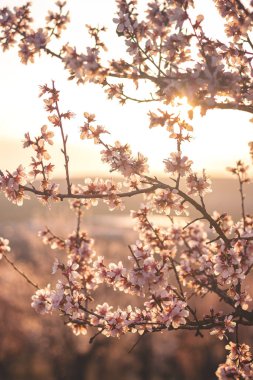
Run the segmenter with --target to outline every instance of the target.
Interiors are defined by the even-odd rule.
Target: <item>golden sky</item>
[[[0,116],[0,169],[14,169],[21,163],[28,164],[32,151],[22,149],[21,141],[25,132],[29,131],[32,136],[38,134],[42,125],[47,123],[47,116],[43,109],[43,102],[38,97],[39,85],[55,80],[57,89],[61,90],[62,110],[72,110],[77,116],[73,121],[65,126],[69,137],[70,168],[73,176],[84,174],[92,175],[108,175],[107,167],[100,164],[98,146],[94,147],[91,141],[79,141],[79,129],[83,121],[82,115],[84,111],[96,114],[98,123],[104,125],[111,133],[111,141],[119,140],[130,144],[135,152],[139,151],[150,158],[151,171],[156,173],[162,170],[163,166],[162,161],[169,156],[170,152],[175,150],[174,142],[169,139],[167,133],[160,128],[148,130],[149,120],[147,114],[148,110],[159,108],[160,104],[143,104],[129,103],[122,107],[116,101],[109,101],[101,88],[91,84],[77,87],[75,83],[67,81],[68,74],[61,63],[44,55],[32,65],[21,65],[15,48],[6,53],[0,52],[1,111]],[[221,176],[225,174],[225,167],[233,165],[236,160],[243,159],[249,161],[248,152],[248,141],[253,140],[253,124],[249,122],[250,116],[245,113],[234,111],[216,111],[209,111],[204,118],[196,117],[194,124],[195,129],[194,140],[186,147],[185,152],[195,163],[194,167],[197,171],[206,168],[208,173]],[[84,25],[88,23],[94,25],[105,25],[109,27],[106,39],[111,47],[110,55],[119,54],[123,51],[124,41],[114,35],[115,25],[111,22],[115,9],[115,2],[111,0],[69,0],[68,4],[71,14],[72,22],[68,31],[64,34],[63,38],[83,50],[89,44]],[[205,22],[206,30],[217,37],[222,38],[222,25],[215,16],[215,11],[208,0],[198,0],[198,12],[208,12]],[[38,26],[43,24],[43,18],[49,8],[53,9],[53,2],[49,0],[33,0],[34,15]],[[51,157],[57,168],[56,175],[64,175],[61,153],[57,153]],[[1,6],[9,6],[20,5],[26,2],[19,0],[1,0]],[[145,6],[146,0],[141,0],[140,4]]]

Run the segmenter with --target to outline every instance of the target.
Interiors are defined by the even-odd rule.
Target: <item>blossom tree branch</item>
[[[117,0],[117,14],[113,20],[117,36],[125,41],[126,51],[124,58],[107,60],[104,53],[107,49],[101,37],[106,28],[87,27],[93,43],[82,53],[73,46],[61,43],[61,34],[71,19],[69,13],[65,11],[65,2],[56,1],[57,12],[49,11],[43,28],[34,29],[30,11],[31,3],[11,9],[7,7],[0,9],[0,44],[4,51],[17,44],[21,63],[34,63],[34,58],[44,53],[61,61],[71,80],[81,84],[92,82],[103,87],[109,99],[116,99],[122,104],[128,101],[161,103],[158,110],[149,112],[150,128],[163,127],[175,143],[175,149],[163,162],[167,180],[163,181],[149,173],[148,159],[140,153],[133,155],[130,146],[117,141],[113,144],[107,142],[108,132],[104,127],[95,124],[95,115],[84,112],[84,122],[80,129],[80,139],[92,141],[101,146],[101,160],[123,177],[123,183],[111,180],[85,178],[83,184],[72,185],[70,175],[65,120],[74,117],[73,112],[60,112],[59,93],[54,84],[40,87],[51,127],[43,124],[38,136],[32,137],[27,131],[22,147],[32,149],[33,153],[29,169],[20,164],[15,171],[0,171],[0,189],[8,200],[19,206],[32,194],[45,205],[68,199],[76,217],[75,231],[66,237],[59,237],[48,227],[39,233],[43,243],[65,252],[65,258],[55,259],[52,272],[59,275],[56,285],[40,288],[7,256],[10,250],[8,240],[0,237],[0,258],[4,258],[36,291],[32,298],[32,307],[40,314],[58,312],[75,334],[86,334],[92,328],[97,330],[90,341],[101,335],[108,337],[120,337],[128,333],[148,334],[165,330],[191,330],[199,337],[206,331],[221,340],[231,338],[225,347],[228,352],[226,362],[218,367],[216,374],[219,379],[251,379],[253,375],[252,355],[249,346],[241,343],[240,326],[253,327],[252,295],[245,285],[253,266],[253,217],[248,214],[244,200],[244,184],[249,183],[248,166],[239,160],[234,167],[228,170],[238,178],[242,218],[234,222],[229,214],[210,213],[206,206],[205,198],[211,190],[211,182],[205,171],[197,174],[193,169],[193,163],[184,153],[184,144],[190,142],[194,132],[191,122],[196,107],[200,107],[201,114],[216,108],[253,113],[252,101],[253,97],[252,63],[253,53],[251,37],[253,26],[253,5],[237,0],[215,0],[215,5],[224,22],[225,42],[207,36],[204,29],[204,17],[193,13],[194,0],[158,1],[148,3],[145,15],[138,14],[137,0]],[[143,195],[143,204],[131,213],[139,239],[133,244],[129,244],[130,254],[127,265],[124,258],[117,262],[108,262],[106,257],[98,256],[94,248],[94,242],[82,228],[82,217],[85,210],[97,205],[99,200],[103,201],[110,211],[124,208],[124,198]],[[53,176],[55,166],[52,162],[47,148],[55,142],[52,128],[61,136],[67,191],[61,191]],[[111,287],[114,292],[138,298],[140,307],[132,306],[114,308],[106,301],[99,305],[96,298],[96,290],[105,285]],[[225,308],[221,313],[211,308],[202,318],[193,300],[201,300],[211,293],[215,294]],[[185,96],[190,104],[189,120],[185,120],[176,109],[178,100]],[[180,226],[175,221],[174,216],[189,216],[188,205],[199,212],[200,216]],[[143,98],[137,94],[139,81],[152,83],[153,93]],[[166,228],[151,221],[152,214],[165,216],[172,221]],[[130,81],[136,86],[136,94],[126,94],[124,85]],[[57,52],[51,47],[57,38],[61,46]]]

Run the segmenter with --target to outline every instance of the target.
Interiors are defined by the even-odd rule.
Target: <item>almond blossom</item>
[[[32,297],[32,301],[31,305],[37,312],[41,314],[45,314],[51,312],[52,308],[51,298],[52,294],[51,287],[49,283],[46,288],[37,290],[35,294]]]
[[[10,252],[9,240],[7,239],[3,239],[5,238],[0,237],[0,259],[2,259],[4,253],[5,255],[8,252]]]
[[[181,153],[179,152],[175,152],[177,153],[171,153],[171,159],[164,160],[166,171],[171,172],[174,174],[180,174],[181,176],[185,176],[188,171],[189,173],[189,171],[191,167],[192,161],[188,160],[188,157],[185,156],[181,157]]]
[[[206,177],[205,173],[203,173],[203,177],[197,176],[197,174],[190,174],[187,178],[187,185],[189,190],[189,194],[196,195],[204,196],[207,193],[212,191],[211,188],[211,183],[210,179]]]

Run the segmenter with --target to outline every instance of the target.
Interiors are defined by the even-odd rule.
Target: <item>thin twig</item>
[[[39,286],[36,284],[29,278],[28,277],[25,273],[18,268],[15,263],[8,258],[7,255],[3,254],[2,255],[7,262],[12,266],[14,270],[26,280],[26,282],[33,286],[34,288],[39,289]]]
[[[132,353],[132,352],[139,343],[146,333],[145,331],[143,334],[139,336],[137,340],[133,345],[128,351],[128,354]]]
[[[62,116],[59,109],[58,101],[56,99],[55,101],[55,107],[59,121],[59,125],[61,133],[62,140],[63,146],[62,152],[64,156],[65,164],[66,179],[67,185],[68,194],[71,194],[71,186],[69,172],[69,157],[67,153],[67,140],[68,136],[67,135],[65,136],[63,128],[62,120]],[[52,81],[53,90],[55,90],[54,81]]]
[[[205,219],[204,217],[201,217],[197,218],[191,221],[184,226],[183,229],[185,229],[191,225],[192,224],[196,222],[197,221]]]

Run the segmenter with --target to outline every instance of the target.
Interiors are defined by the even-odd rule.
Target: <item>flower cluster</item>
[[[111,167],[111,171],[118,171],[125,177],[129,177],[132,175],[136,174],[140,175],[148,172],[147,158],[140,153],[138,153],[137,158],[132,157],[132,153],[130,148],[128,144],[122,145],[120,142],[116,141],[114,146],[107,146],[106,149],[101,151],[102,159],[103,162],[108,163]]]
[[[217,0],[216,5],[220,13],[226,20],[226,26],[225,30],[227,37],[236,43],[240,41],[240,39],[246,36],[252,29],[252,13],[240,2],[235,2],[231,1],[225,2],[221,0]]]
[[[177,215],[188,215],[188,210],[187,212],[188,205],[179,195],[178,197],[178,193],[177,189],[172,190],[164,190],[158,189],[151,195],[149,197],[150,200],[149,207],[155,211],[155,212],[163,214],[168,215],[173,211]]]
[[[230,316],[226,316],[224,319],[224,325],[220,326],[217,327],[211,330],[210,331],[210,335],[213,335],[218,337],[218,339],[223,340],[225,336],[227,339],[227,335],[226,334],[230,333],[234,333],[236,325],[236,322],[233,321],[233,317],[231,314]]]
[[[46,229],[40,233],[44,243],[50,245],[52,249],[65,250],[68,256],[67,264],[65,264],[56,259],[53,268],[53,274],[60,270],[64,280],[58,280],[55,290],[49,285],[43,289],[38,289],[32,299],[32,307],[41,314],[49,313],[57,309],[64,313],[69,319],[70,325],[76,329],[76,323],[85,327],[85,332],[89,326],[96,326],[105,336],[119,336],[131,330],[140,332],[150,331],[154,328],[178,328],[182,325],[186,324],[186,320],[189,315],[187,308],[187,303],[178,298],[174,288],[168,282],[168,274],[169,268],[164,260],[156,260],[153,252],[139,241],[130,247],[132,255],[128,257],[131,263],[130,269],[125,267],[122,262],[105,265],[103,257],[97,257],[92,247],[93,241],[83,232],[73,233],[65,240],[54,235],[50,230]],[[118,309],[113,311],[111,306],[106,303],[96,306],[95,312],[89,310],[88,306],[93,300],[93,290],[105,283],[117,290],[149,298],[144,303],[143,310],[129,306],[125,309]],[[167,289],[161,292],[160,288]]]
[[[9,240],[7,239],[3,239],[5,238],[0,237],[0,259],[2,259],[3,255],[4,254],[5,254],[10,251]]]
[[[183,156],[182,156],[181,152],[174,152],[170,154],[170,159],[164,160],[166,171],[173,174],[179,174],[180,176],[184,176],[189,172],[191,167],[192,161],[187,158],[189,157]]]
[[[18,53],[22,63],[27,64],[29,61],[33,63],[36,55],[42,53],[40,51],[49,52],[48,45],[53,37],[59,38],[63,29],[65,29],[67,24],[69,21],[68,13],[64,13],[64,5],[66,4],[57,0],[56,5],[58,9],[57,12],[49,11],[48,15],[46,18],[46,23],[45,27],[34,30],[31,26],[32,19],[30,15],[30,10],[31,4],[29,1],[26,5],[19,7],[14,7],[13,11],[5,7],[0,10],[1,43],[3,50],[7,50],[19,40],[18,48],[20,49]]]
[[[102,198],[103,202],[107,204],[110,211],[111,211],[117,208],[123,210],[125,206],[122,200],[119,195],[122,188],[122,184],[109,179],[105,180],[100,178],[90,179],[92,178],[85,178],[85,184],[83,185],[80,184],[75,187],[72,187],[72,193],[77,195],[87,197],[87,199],[83,199],[77,200],[72,201],[72,208],[78,209],[82,206],[85,206],[86,209],[88,209],[92,206],[97,206],[99,198]]]
[[[216,372],[218,379],[223,380],[229,379],[231,378],[236,380],[243,379],[251,379],[253,375],[252,359],[252,355],[250,351],[249,346],[245,344],[237,344],[230,341],[226,348],[229,352],[225,363],[219,366],[218,370]]]
[[[32,169],[29,173],[30,182],[36,180],[38,176],[41,180],[39,190],[37,197],[42,203],[46,204],[50,201],[59,201],[58,193],[59,195],[59,185],[50,182],[50,178],[53,172],[55,166],[51,162],[47,163],[51,157],[47,149],[47,145],[53,145],[53,141],[54,133],[48,129],[48,128],[45,124],[41,129],[41,135],[33,139],[32,140],[28,131],[25,135],[25,138],[23,142],[23,148],[32,147],[36,153],[36,157],[32,157],[32,161],[30,165]]]
[[[80,139],[93,139],[94,143],[97,144],[101,143],[101,140],[100,135],[109,133],[105,128],[99,125],[95,127],[94,128],[93,124],[95,121],[95,116],[96,115],[85,112],[84,115],[85,119],[85,123],[84,124],[80,129]]]
[[[81,132],[80,139],[93,139],[95,144],[101,144],[105,149],[101,151],[102,159],[103,162],[108,163],[111,167],[111,171],[118,171],[125,177],[129,177],[132,175],[136,174],[140,175],[148,171],[147,159],[140,153],[138,153],[137,158],[132,157],[132,153],[130,148],[128,144],[122,145],[120,142],[116,141],[114,146],[104,143],[100,136],[108,133],[102,126],[98,126],[94,127],[93,124],[95,121],[95,115],[84,112],[84,116],[86,120],[84,124],[81,128]]]
[[[19,205],[17,206],[22,206],[23,202],[23,200],[28,198],[28,197],[25,193],[24,189],[24,185],[26,185],[28,178],[27,174],[26,174],[22,165],[19,165],[17,169],[12,173],[7,172],[6,174],[5,174],[1,172],[0,177],[0,190],[3,191],[7,199],[13,203]]]
[[[36,158],[32,157],[32,161],[31,165],[32,169],[30,173],[29,173],[35,180],[37,176],[43,175],[44,181],[42,188],[46,189],[47,185],[45,179],[48,180],[50,175],[53,171],[54,166],[50,163],[47,164],[44,162],[50,160],[51,157],[47,149],[46,144],[53,145],[53,141],[54,133],[48,129],[48,128],[45,124],[41,129],[41,135],[37,137],[33,140],[30,136],[29,132],[25,133],[25,138],[23,142],[23,147],[26,148],[31,146],[36,153]]]
[[[241,183],[248,183],[250,180],[248,175],[248,171],[249,167],[248,165],[244,165],[246,164],[240,160],[236,162],[236,166],[234,167],[230,167],[226,169],[234,175],[237,175]]]
[[[186,180],[187,182],[187,186],[189,190],[189,192],[187,193],[194,195],[198,195],[202,197],[207,193],[212,191],[211,186],[211,181],[206,175],[204,171],[202,176],[198,176],[196,173],[192,173],[188,176]]]
[[[63,60],[66,69],[70,70],[70,79],[76,78],[78,83],[88,81],[102,82],[106,76],[106,72],[100,72],[99,55],[98,57],[99,52],[97,48],[87,48],[86,54],[78,54],[75,48],[68,46],[64,46],[64,53]]]
[[[150,123],[149,128],[153,128],[158,126],[165,127],[167,131],[171,132],[170,133],[169,137],[177,140],[181,143],[183,141],[190,141],[191,136],[189,133],[193,131],[193,127],[185,120],[184,120],[178,115],[173,114],[175,113],[168,113],[167,111],[163,111],[159,108],[159,114],[157,114],[153,112],[149,112]],[[176,100],[175,103],[176,105]]]

